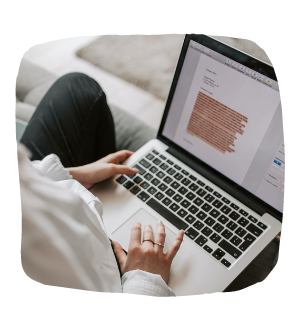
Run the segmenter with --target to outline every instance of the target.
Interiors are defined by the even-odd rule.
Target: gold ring
[[[156,242],[153,243],[160,246],[163,248],[164,248],[164,245],[160,243]]]
[[[149,239],[144,239],[142,243],[146,242],[144,241],[149,241],[153,243],[154,244],[155,244],[153,240]]]

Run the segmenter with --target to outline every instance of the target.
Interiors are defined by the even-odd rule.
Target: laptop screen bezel
[[[234,189],[250,198],[255,203],[256,203],[268,213],[270,214],[280,221],[282,221],[282,213],[247,190],[219,172],[172,141],[162,134],[170,108],[185,58],[191,40],[192,40],[235,61],[276,81],[277,81],[276,75],[273,67],[261,61],[212,38],[205,35],[193,35],[186,35],[183,44],[182,48],[169,92],[159,130],[158,129],[157,139],[176,150],[210,172],[214,176],[215,176],[235,188]]]

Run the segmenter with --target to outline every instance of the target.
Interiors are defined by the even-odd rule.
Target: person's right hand
[[[157,225],[156,236],[154,240],[152,228],[150,225],[145,225],[143,235],[143,242],[141,245],[141,224],[137,222],[133,226],[131,230],[131,234],[128,252],[128,254],[125,253],[120,244],[115,241],[112,241],[113,247],[121,268],[122,275],[126,272],[139,269],[151,273],[160,275],[166,283],[168,282],[171,264],[176,254],[179,249],[183,239],[184,232],[183,230],[179,231],[172,245],[165,255],[163,252],[163,248],[165,241],[165,228],[162,222],[158,220]],[[154,244],[150,241],[144,241],[148,239],[161,244],[162,246]]]

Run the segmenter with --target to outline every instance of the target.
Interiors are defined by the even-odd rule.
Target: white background
[[[1,205],[0,209],[1,231],[1,312],[0,325],[2,329],[153,329],[232,329],[240,324],[242,329],[295,329],[299,323],[299,255],[296,251],[299,240],[299,185],[299,131],[299,49],[298,45],[299,19],[295,1],[276,2],[272,1],[215,1],[211,2],[187,1],[96,1],[15,1],[1,3],[1,124]],[[20,61],[25,51],[34,45],[57,39],[98,34],[137,34],[180,33],[202,33],[245,38],[254,41],[265,50],[274,65],[279,81],[283,109],[286,157],[286,186],[283,229],[279,262],[275,269],[265,281],[241,292],[163,299],[115,294],[105,294],[44,286],[29,279],[22,270],[20,258],[21,230],[21,216],[16,149],[14,112],[15,104],[15,83]]]
[[[174,139],[176,143],[185,148],[193,154],[228,177],[232,180],[241,185],[273,117],[281,100],[278,92],[265,85],[206,56],[202,55],[198,64],[194,77]],[[195,136],[192,136],[186,131],[199,91],[243,115],[248,119],[248,123],[242,122],[245,126],[243,135],[237,133],[233,148],[235,152],[224,154]],[[218,87],[213,87],[209,86],[203,82],[204,75],[213,80]],[[193,143],[192,145],[184,141],[185,139]],[[206,69],[216,73],[216,74],[209,73]],[[201,87],[209,92],[200,89]]]

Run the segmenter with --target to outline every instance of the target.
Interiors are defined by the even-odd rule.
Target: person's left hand
[[[85,188],[90,189],[93,185],[106,179],[114,175],[119,174],[133,175],[139,172],[138,169],[129,167],[124,165],[120,165],[120,162],[125,160],[131,156],[133,152],[127,150],[123,150],[109,155],[93,163],[78,167],[68,168],[67,169],[74,179],[80,182]]]

